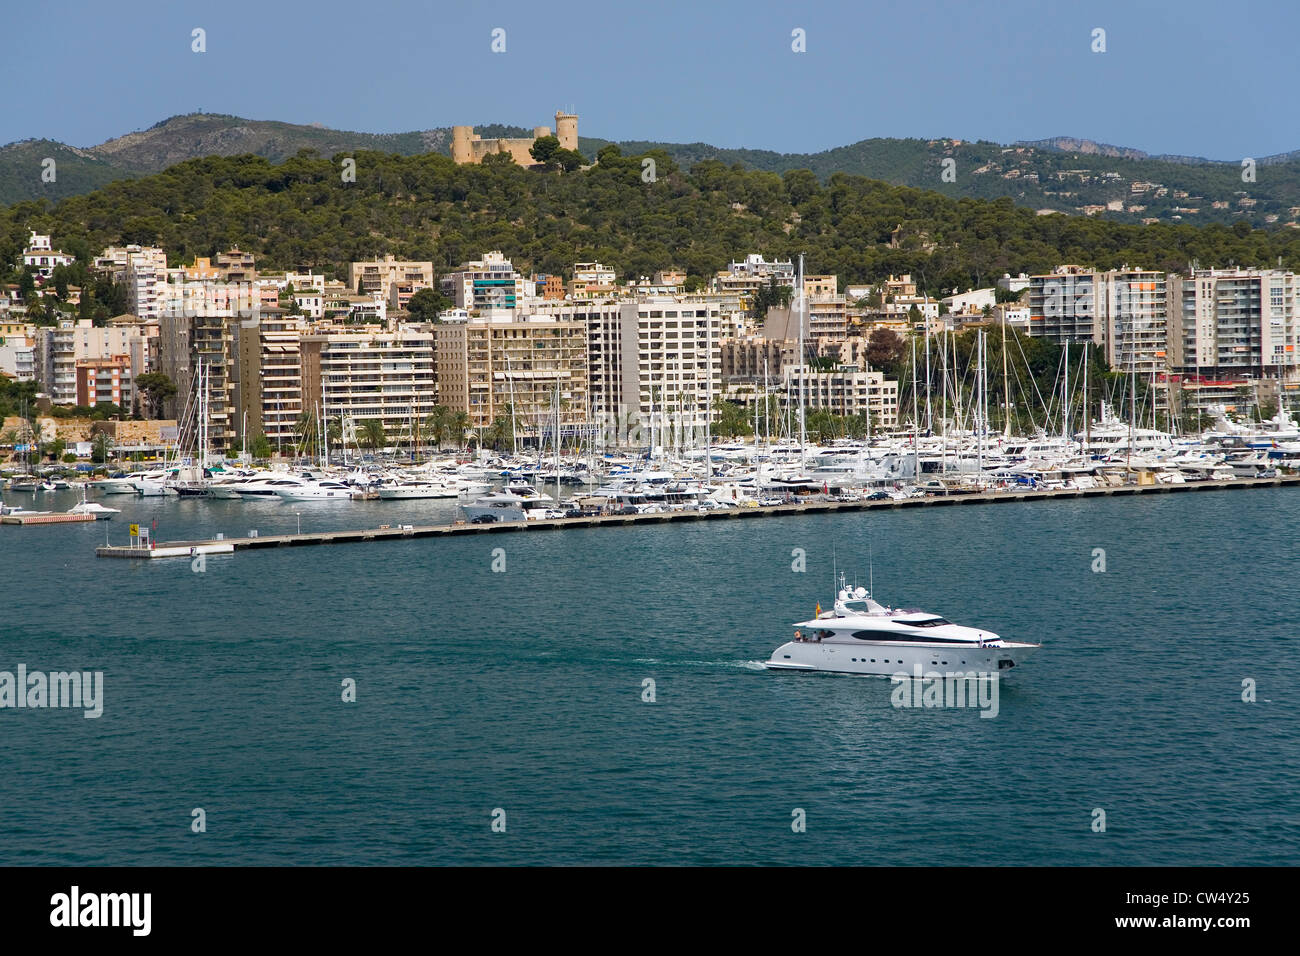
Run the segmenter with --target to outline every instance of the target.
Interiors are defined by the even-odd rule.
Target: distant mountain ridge
[[[1038,140],[1018,141],[1015,145],[1063,152],[1140,160],[1148,159],[1158,161],[1191,165],[1240,163],[1240,160],[1219,160],[1175,154],[1150,154],[1138,149],[1098,143],[1092,140],[1063,136]],[[1258,165],[1272,165],[1300,160],[1300,149],[1256,158]]]
[[[1247,222],[1253,225],[1300,225],[1300,150],[1258,158],[1256,182],[1243,181],[1240,161],[1152,155],[1140,150],[1065,136],[1006,145],[983,141],[874,138],[812,154],[715,147],[706,143],[618,142],[626,155],[661,148],[683,167],[710,160],[778,173],[807,167],[825,181],[837,173],[860,175],[896,184],[932,189],[955,198],[1006,198],[1035,210],[1091,215],[1122,221]],[[177,115],[93,147],[80,148],[46,140],[25,140],[0,147],[0,205],[40,198],[55,200],[92,191],[115,180],[145,175],[193,158],[253,153],[278,164],[305,149],[326,156],[362,150],[402,154],[450,153],[450,127],[381,135],[335,130],[316,123],[298,124],[213,113]],[[530,129],[488,123],[475,128],[484,137],[530,135]],[[578,148],[590,159],[610,140],[581,136]],[[56,161],[54,182],[41,177],[48,158]]]
[[[1085,155],[1099,155],[1114,158],[1122,158],[1139,160],[1151,158],[1146,152],[1131,148],[1098,143],[1091,140],[1064,136],[1059,136],[1040,140],[1018,141],[1013,145],[1026,146]]]

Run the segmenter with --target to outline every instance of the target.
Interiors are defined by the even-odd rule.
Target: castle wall
[[[527,166],[536,164],[530,152],[536,140],[542,137],[552,135],[550,127],[540,126],[534,128],[534,138],[490,139],[484,140],[468,126],[454,126],[452,130],[451,159],[458,164],[480,164],[486,156],[501,153],[509,153],[517,164]],[[578,146],[577,131],[577,115],[556,112],[556,134],[562,148],[576,150]]]

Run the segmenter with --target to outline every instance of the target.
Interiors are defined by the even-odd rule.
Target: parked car
[[[881,490],[872,492],[867,496],[866,500],[870,501],[887,500],[891,499],[891,494],[886,491]]]
[[[496,523],[498,520],[498,516],[489,514],[483,514],[475,517],[471,520],[471,523],[478,524],[483,524]]]

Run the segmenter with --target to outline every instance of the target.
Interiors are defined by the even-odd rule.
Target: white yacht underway
[[[833,611],[822,612],[816,618],[796,624],[795,640],[778,647],[764,666],[774,670],[818,671],[889,676],[902,672],[911,675],[918,666],[923,672],[945,675],[1000,672],[1014,667],[1039,648],[1039,644],[1006,641],[989,631],[954,624],[935,614],[916,609],[893,609],[875,602],[865,588],[844,588],[843,576]]]

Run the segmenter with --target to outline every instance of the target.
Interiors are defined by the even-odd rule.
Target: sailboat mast
[[[1063,366],[1064,370],[1062,402],[1062,437],[1068,440],[1069,429],[1069,341],[1064,342],[1064,361]]]
[[[1085,436],[1085,443],[1090,443],[1090,415],[1089,392],[1088,361],[1088,342],[1084,343],[1084,365],[1083,374],[1084,378],[1083,391],[1083,408],[1085,420],[1084,432]],[[1085,449],[1081,448],[1081,453],[1084,453]]]
[[[804,315],[805,307],[804,284],[804,256],[801,252],[799,260],[799,270],[796,294],[799,316],[799,333],[800,385],[799,408],[800,443],[800,476],[806,475],[806,424],[805,420],[806,370],[807,359],[804,347]]]
[[[1006,343],[1007,319],[1004,311],[1002,318],[1002,347],[1003,369],[1004,401],[1004,436],[1009,440],[1011,433],[1011,420],[1010,416],[1011,408],[1009,398],[1008,356]]]
[[[919,481],[919,449],[918,445],[919,423],[919,411],[917,399],[916,350],[916,342],[913,334],[911,343],[912,373],[913,427],[913,444],[915,480]]]
[[[924,327],[924,351],[926,386],[926,427],[928,435],[932,430],[931,382],[930,333],[930,325],[928,315],[923,317]]]

